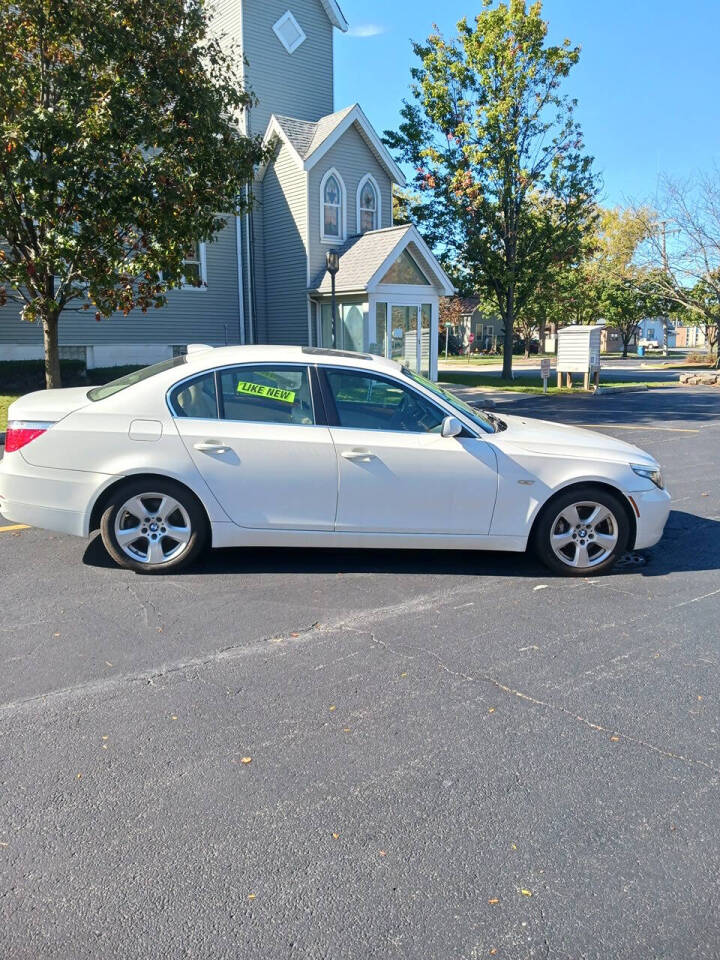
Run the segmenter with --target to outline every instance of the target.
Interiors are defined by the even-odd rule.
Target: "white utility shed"
[[[583,373],[585,377],[585,385],[587,390],[591,376],[599,383],[600,363],[601,337],[602,326],[597,325],[574,325],[558,329],[557,360],[558,386],[561,386],[562,377],[563,373],[567,375],[568,385],[572,385],[572,373]]]

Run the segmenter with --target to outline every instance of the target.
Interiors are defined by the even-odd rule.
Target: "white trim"
[[[446,273],[414,225],[410,225],[408,230],[368,281],[367,286],[368,291],[375,291],[392,264],[406,248],[410,243],[414,243],[436,276],[436,283],[432,286],[440,286],[443,296],[450,296],[455,293],[455,289]]]
[[[198,242],[198,260],[186,260],[184,257],[183,263],[187,262],[199,264],[199,277],[201,285],[196,287],[194,284],[186,283],[184,277],[179,289],[183,291],[188,291],[203,292],[207,291],[207,277],[206,254],[206,242]]]
[[[288,54],[292,55],[302,44],[307,39],[306,35],[289,8],[275,23],[272,28],[278,39],[286,50]],[[286,24],[290,24],[297,32],[298,36],[292,43],[288,43],[282,33],[283,28]]]
[[[358,104],[355,104],[342,120],[332,131],[313,151],[304,161],[304,168],[309,171],[338,141],[353,124],[357,123],[363,133],[393,181],[403,188],[406,184],[406,179],[387,149],[378,137],[368,119]]]
[[[304,170],[302,158],[297,151],[277,119],[275,115],[272,115],[265,133],[263,140],[263,146],[266,147],[270,146],[274,138],[278,140],[287,147],[299,170]],[[275,158],[274,155],[267,158],[258,169],[256,173],[256,179],[261,182],[270,164],[274,162]]]
[[[372,230],[380,229],[382,224],[382,202],[381,193],[378,184],[372,174],[368,173],[360,180],[356,194],[357,235],[359,235],[363,232],[361,226],[361,195],[365,185],[371,183],[375,192],[376,200],[376,223]],[[368,233],[373,231],[364,231]]]
[[[320,238],[322,243],[327,244],[335,244],[340,245],[344,243],[347,237],[347,192],[344,181],[336,168],[331,167],[324,175],[321,181],[319,191],[320,213]],[[324,198],[325,186],[330,177],[335,177],[340,188],[341,198],[340,223],[340,235],[336,237],[324,234],[324,209],[325,203]]]
[[[237,260],[238,294],[239,330],[240,342],[243,346],[246,340],[245,325],[244,294],[244,282],[242,252],[242,223],[241,216],[235,216],[236,234],[236,254]]]
[[[248,342],[252,345],[255,341],[254,306],[253,277],[251,267],[250,215],[250,187],[246,184],[246,194],[247,210],[245,216],[246,265],[247,273],[248,323]]]
[[[299,168],[308,171],[330,150],[353,124],[357,123],[362,133],[393,183],[401,187],[406,186],[406,179],[377,135],[359,105],[355,104],[352,108],[325,139],[305,158],[300,155],[280,124],[275,114],[271,116],[263,138],[263,145],[268,146],[274,137],[279,138],[290,151]],[[258,169],[257,179],[262,180],[269,164],[273,159],[269,159]]]
[[[347,32],[349,25],[340,8],[339,4],[334,0],[321,0],[323,6],[332,24],[342,32]]]

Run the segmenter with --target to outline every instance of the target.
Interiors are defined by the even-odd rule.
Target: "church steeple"
[[[241,45],[245,57],[244,72],[246,84],[258,101],[247,113],[247,132],[253,135],[263,134],[272,114],[294,117],[301,120],[316,121],[334,111],[333,36],[336,29],[347,30],[348,25],[336,0],[217,0],[216,24],[219,30]]]

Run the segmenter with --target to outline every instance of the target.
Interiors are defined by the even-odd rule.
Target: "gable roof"
[[[337,28],[343,32],[348,31],[349,25],[338,3],[334,0],[321,0],[324,9],[332,24]]]
[[[306,171],[310,170],[344,134],[351,126],[356,125],[362,137],[394,183],[404,186],[407,181],[390,154],[377,135],[358,103],[313,122],[272,114],[263,142],[268,143],[277,136],[287,145],[294,154],[299,166]],[[264,167],[257,173],[260,178],[264,175]]]
[[[406,224],[368,232],[351,238],[340,249],[339,269],[336,278],[336,289],[338,293],[362,292],[375,287],[406,248],[412,245],[412,252],[424,274],[429,274],[428,278],[433,285],[441,287],[444,295],[453,295],[454,288],[450,280],[414,225]],[[310,289],[321,294],[329,294],[331,290],[331,277],[324,269],[311,285]]]

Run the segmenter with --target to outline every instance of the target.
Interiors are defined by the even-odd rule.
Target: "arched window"
[[[380,225],[380,194],[374,179],[368,174],[360,183],[358,189],[358,234],[378,229]]]
[[[340,241],[344,239],[345,227],[345,189],[342,180],[335,170],[331,170],[324,176],[321,187],[322,213],[321,231],[322,239],[328,241]]]

